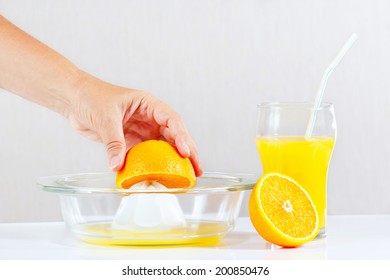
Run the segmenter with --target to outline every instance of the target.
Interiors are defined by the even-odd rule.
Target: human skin
[[[102,142],[105,146],[108,157],[110,168],[115,172],[122,168],[127,151],[136,144],[142,141],[150,139],[163,139],[175,145],[182,156],[190,158],[197,176],[202,174],[196,147],[180,117],[171,107],[147,92],[114,85],[97,78],[81,70],[67,59],[55,51],[18,28],[0,14],[0,87],[48,108],[66,117],[76,131],[93,140]]]

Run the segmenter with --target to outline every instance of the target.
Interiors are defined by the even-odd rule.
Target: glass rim
[[[256,181],[254,178],[254,174],[232,174],[220,172],[206,172],[199,178],[208,179],[226,180],[230,183],[220,186],[201,186],[190,188],[173,188],[149,191],[142,190],[120,189],[112,186],[96,187],[86,187],[77,185],[79,181],[94,179],[112,175],[112,172],[97,172],[93,173],[78,173],[63,175],[40,177],[37,181],[38,187],[45,191],[60,194],[116,194],[165,193],[177,194],[184,193],[213,193],[250,190],[254,187]]]
[[[333,109],[333,103],[329,102],[322,102],[320,106],[316,109],[313,105],[313,103],[305,102],[285,102],[281,101],[283,102],[264,102],[257,104],[257,108],[260,109],[285,109],[302,108],[307,110],[316,111],[327,109]]]

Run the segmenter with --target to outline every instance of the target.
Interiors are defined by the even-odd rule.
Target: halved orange
[[[176,148],[172,145],[162,140],[147,140],[136,145],[128,151],[123,168],[117,172],[116,181],[117,188],[129,189],[132,185],[143,181],[158,182],[168,188],[187,188],[195,186],[196,180],[195,173],[191,161],[187,158],[181,157]]]
[[[249,202],[249,211],[251,222],[259,234],[266,240],[274,244],[285,247],[295,247],[311,240],[318,234],[319,228],[319,221],[317,212],[314,204],[307,192],[296,182],[292,178],[276,173],[269,173],[262,176],[258,181],[252,191]]]

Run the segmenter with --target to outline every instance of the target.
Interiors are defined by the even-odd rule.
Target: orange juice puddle
[[[313,201],[319,216],[319,223],[320,231],[326,227],[326,190],[327,174],[329,163],[334,145],[335,139],[331,137],[316,137],[306,138],[302,136],[276,136],[274,137],[261,137],[256,139],[257,148],[260,155],[264,173],[275,172],[283,174],[292,178],[300,184],[308,193]]]
[[[187,221],[187,226],[184,228],[176,228],[164,231],[136,231],[116,230],[111,228],[111,223],[97,223],[80,226],[76,233],[80,239],[87,243],[106,246],[167,246],[190,245],[210,245],[218,243],[220,240],[232,227],[224,223],[210,222],[205,221],[199,222],[200,221],[195,222]]]

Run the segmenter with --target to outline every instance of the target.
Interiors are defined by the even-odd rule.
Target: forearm
[[[64,57],[24,32],[5,19],[4,17],[0,16],[0,87],[5,89],[66,116],[68,108],[73,96],[77,94],[77,89],[82,81],[85,74]]]

